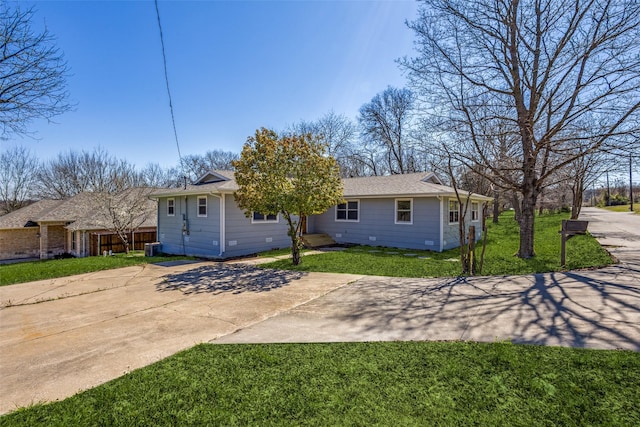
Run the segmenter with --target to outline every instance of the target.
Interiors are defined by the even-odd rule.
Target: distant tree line
[[[6,213],[16,210],[33,201],[43,199],[65,199],[82,192],[114,194],[133,188],[150,187],[177,187],[194,181],[208,171],[214,169],[231,169],[231,161],[239,157],[236,153],[219,150],[209,151],[202,155],[191,155],[183,157],[181,165],[165,168],[156,163],[149,163],[140,169],[125,159],[118,159],[102,148],[96,148],[91,151],[77,151],[71,150],[59,153],[55,158],[41,162],[31,150],[23,146],[13,146],[0,153],[0,213]]]

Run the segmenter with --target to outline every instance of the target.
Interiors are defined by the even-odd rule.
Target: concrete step
[[[319,247],[335,245],[337,243],[331,237],[326,234],[305,234],[302,236],[302,240],[305,247],[310,248],[315,248]]]

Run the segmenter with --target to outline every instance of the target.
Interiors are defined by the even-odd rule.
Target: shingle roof
[[[0,217],[0,229],[13,229],[26,227],[31,222],[36,222],[39,217],[44,214],[53,209],[58,205],[65,202],[62,200],[42,200],[7,214]]]
[[[398,175],[349,178],[343,179],[343,196],[349,198],[362,197],[394,197],[455,196],[455,190],[451,187],[435,183],[439,181],[432,172],[422,172],[417,173]],[[178,189],[164,189],[153,193],[151,197],[162,197],[195,194],[230,192],[236,191],[238,187],[232,171],[211,171],[218,175],[226,178],[229,180],[191,185]],[[491,200],[490,197],[472,193],[473,198],[483,200]],[[467,195],[465,191],[460,190],[461,194]],[[206,180],[207,174],[201,180]],[[209,178],[216,178],[212,174]]]
[[[185,185],[187,187],[161,189],[152,193],[150,196],[154,198],[159,197],[175,196],[191,194],[224,193],[231,193],[239,189],[235,179],[233,171],[215,170],[199,179],[202,183]],[[211,182],[212,181],[207,182],[208,177],[211,179],[219,179],[219,181]]]
[[[74,221],[78,219],[92,214],[95,209],[95,197],[90,193],[80,193],[70,198],[65,200],[59,205],[38,217],[38,222],[67,222]]]
[[[439,181],[432,172],[420,172],[418,173],[384,176],[362,177],[343,179],[344,190],[343,191],[344,197],[409,197],[442,196],[455,196],[455,188],[436,183]],[[490,197],[477,194],[472,194],[472,198],[483,200],[491,200]],[[459,189],[460,194],[466,196],[466,191]]]
[[[50,222],[59,222],[72,223],[71,228],[78,230],[88,230],[105,229],[104,222],[99,220],[97,215],[98,207],[101,202],[100,196],[93,193],[80,193],[66,200],[43,200],[8,214],[0,217],[0,229],[22,228],[30,221],[35,223]],[[141,227],[157,226],[156,202],[145,198],[146,207],[150,213],[149,218]],[[144,189],[143,194],[137,196],[144,197],[156,189]],[[125,197],[131,192],[126,192],[121,194]]]

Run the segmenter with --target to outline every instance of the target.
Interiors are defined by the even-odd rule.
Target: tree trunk
[[[525,259],[533,258],[535,256],[534,245],[534,224],[537,196],[535,189],[532,189],[523,194],[520,211],[518,218],[518,222],[520,226],[520,242],[518,254],[518,257]]]
[[[300,251],[301,247],[301,239],[299,233],[300,223],[300,219],[297,223],[293,221],[290,214],[282,212],[286,219],[289,227],[288,234],[291,239],[292,247],[291,245],[292,257],[292,261],[293,265],[299,265],[301,261]]]
[[[571,215],[572,220],[578,219],[580,213],[583,200],[583,187],[581,182],[577,181],[572,189],[573,195]]]
[[[521,208],[520,201],[518,198],[516,193],[512,191],[511,198],[511,203],[514,210],[515,215],[515,219],[518,223],[520,221],[521,213]]]
[[[299,265],[301,260],[300,253],[300,238],[296,235],[297,236],[292,236],[291,241],[292,239],[292,261],[293,265]]]
[[[500,210],[499,199],[499,191],[495,190],[494,192],[493,211],[493,223],[497,224],[499,221]]]

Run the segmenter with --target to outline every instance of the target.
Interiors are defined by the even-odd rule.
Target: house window
[[[451,224],[458,223],[459,221],[459,217],[460,211],[459,202],[456,200],[450,200],[449,203],[449,223]]]
[[[76,240],[77,234],[76,236],[76,231],[72,231],[71,236],[71,242],[72,250],[75,251],[76,249]]]
[[[197,212],[198,212],[197,216],[200,217],[206,217],[207,215],[207,197],[205,196],[198,196],[197,201],[197,208],[198,208]]]
[[[471,220],[474,221],[478,221],[479,219],[479,203],[477,202],[472,202],[471,205]]]
[[[359,200],[352,200],[345,203],[338,204],[336,207],[336,221],[350,221],[359,222]]]
[[[280,220],[279,219],[277,214],[265,214],[267,215],[257,212],[253,212],[252,215],[252,223],[276,223]]]
[[[171,198],[167,199],[167,216],[175,216],[175,200],[174,198]]]
[[[395,224],[412,224],[412,199],[396,199],[395,204]]]

